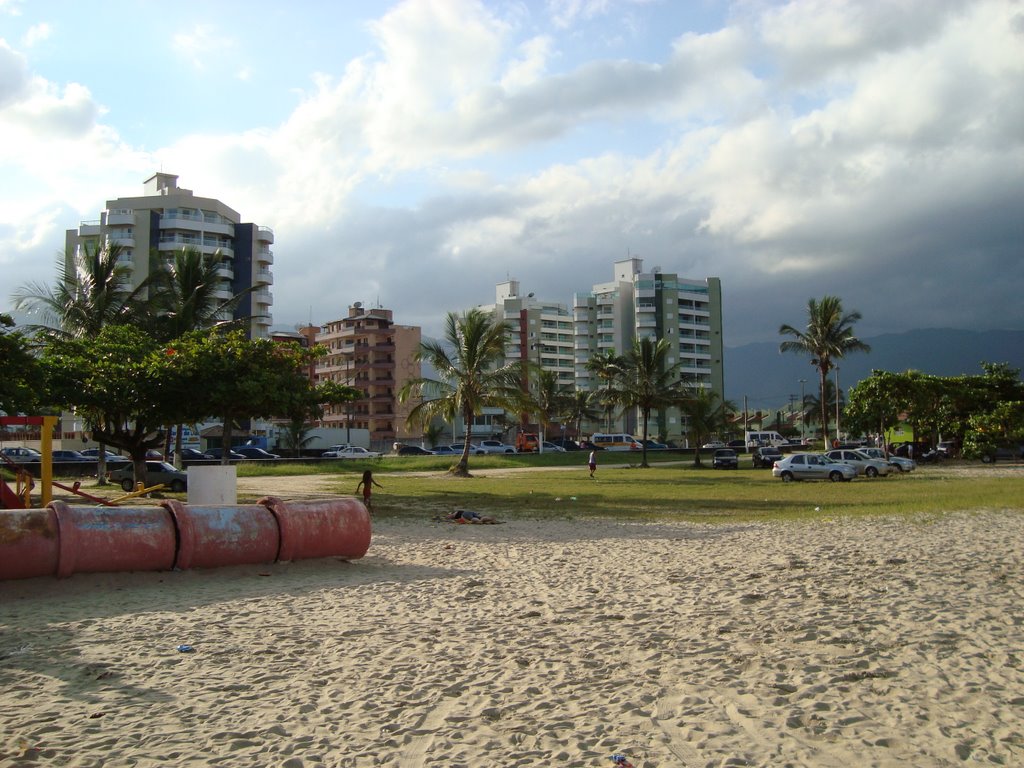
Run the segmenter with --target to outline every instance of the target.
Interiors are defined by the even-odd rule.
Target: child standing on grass
[[[362,489],[363,502],[367,509],[372,512],[372,503],[371,498],[373,484],[381,488],[383,487],[372,478],[372,470],[365,470],[359,483],[356,489],[356,494]]]

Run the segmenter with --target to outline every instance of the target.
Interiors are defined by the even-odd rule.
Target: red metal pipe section
[[[193,568],[206,568],[246,564],[271,563],[276,560],[279,547],[279,529],[274,515],[265,506],[253,505],[214,507],[191,507],[175,500],[162,501],[162,506],[170,512],[179,532],[179,543],[175,567],[182,570]]]
[[[278,561],[286,561],[334,556],[356,559],[363,557],[369,548],[371,536],[370,516],[365,506],[354,498],[286,502],[274,497],[263,497],[258,503],[267,507],[276,517],[280,530],[280,547],[277,557]]]
[[[170,499],[159,506],[127,507],[73,507],[62,501],[53,501],[46,509],[0,510],[0,579],[20,579],[48,575],[64,578],[74,573],[205,568],[335,556],[356,559],[364,556],[369,547],[371,535],[369,514],[364,505],[353,497],[292,503],[269,497],[254,505],[215,507],[189,506]]]

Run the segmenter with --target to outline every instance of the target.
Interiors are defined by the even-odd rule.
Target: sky
[[[53,283],[66,229],[97,218],[109,199],[142,194],[142,182],[158,170],[179,175],[179,186],[224,202],[250,221],[274,229],[274,329],[343,318],[352,302],[391,308],[397,321],[439,336],[445,313],[494,302],[496,283],[519,279],[522,292],[571,305],[573,295],[613,279],[613,262],[632,256],[685,278],[721,278],[725,346],[779,340],[780,324],[803,325],[808,299],[834,294],[863,317],[855,328],[862,338],[920,328],[1023,329],[1024,319],[1024,3],[1019,0],[878,0],[873,2],[722,0],[409,0],[398,2],[269,1],[0,0],[0,311],[9,311],[13,290],[32,282]]]

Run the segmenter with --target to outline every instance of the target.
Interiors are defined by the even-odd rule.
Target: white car
[[[498,440],[480,440],[471,450],[475,455],[492,454],[514,454],[518,451],[514,446],[506,444]]]
[[[711,441],[706,443],[701,446],[702,449],[717,449],[726,447],[725,443],[718,441]]]
[[[16,447],[7,447],[0,449],[0,453],[9,460],[16,463],[24,463],[41,462],[42,456],[40,452],[30,448]]]
[[[379,458],[382,453],[366,450],[368,449],[358,446],[337,446],[323,453],[321,458],[354,459],[364,459]]]
[[[847,481],[852,480],[857,476],[857,469],[845,463],[837,462],[823,455],[808,453],[797,453],[788,455],[774,463],[772,471],[773,476],[780,478],[785,482],[808,479],[827,479],[833,482]]]
[[[888,476],[892,468],[886,461],[872,458],[858,449],[837,449],[824,453],[828,458],[851,465],[857,469],[858,474],[870,478],[881,476]]]
[[[858,450],[871,458],[888,462],[891,466],[899,472],[910,472],[916,469],[916,461],[905,457],[900,457],[890,453],[887,460],[883,450],[875,447],[865,447]]]

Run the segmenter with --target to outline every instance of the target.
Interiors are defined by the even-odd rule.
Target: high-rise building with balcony
[[[176,251],[190,245],[209,255],[219,250],[224,259],[221,271],[222,283],[216,295],[224,300],[253,287],[233,313],[236,318],[249,318],[248,333],[253,338],[268,337],[271,325],[273,298],[271,291],[274,235],[271,229],[251,223],[243,223],[239,214],[219,200],[194,196],[193,191],[177,187],[177,176],[158,172],[144,182],[143,196],[109,199],[98,220],[82,222],[80,227],[66,232],[65,256],[70,260],[78,249],[87,243],[94,246],[109,242],[121,244],[124,262],[132,267],[133,285],[141,284],[162,259],[167,259]]]
[[[575,373],[577,389],[595,391],[601,386],[586,369],[587,362],[596,354],[608,351],[621,355],[630,349],[635,339],[667,339],[671,348],[667,361],[669,365],[678,365],[682,379],[691,385],[709,389],[724,399],[724,381],[721,284],[719,278],[710,277],[704,280],[685,279],[656,267],[651,272],[643,272],[642,258],[633,257],[614,263],[614,281],[595,285],[590,293],[575,294],[573,305]],[[677,439],[685,436],[686,428],[677,409],[669,409],[653,415],[649,430],[651,435]],[[635,417],[624,413],[617,426],[626,431],[635,430]]]
[[[413,403],[399,403],[397,394],[406,381],[420,376],[420,364],[414,359],[421,340],[420,327],[394,324],[392,310],[380,308],[366,309],[358,301],[348,308],[347,317],[324,323],[315,334],[316,343],[327,348],[328,354],[316,363],[316,381],[330,381],[354,387],[362,391],[364,397],[351,403],[326,408],[319,426],[369,430],[372,447],[388,449],[394,440],[419,439],[422,430],[407,427],[406,422]]]

